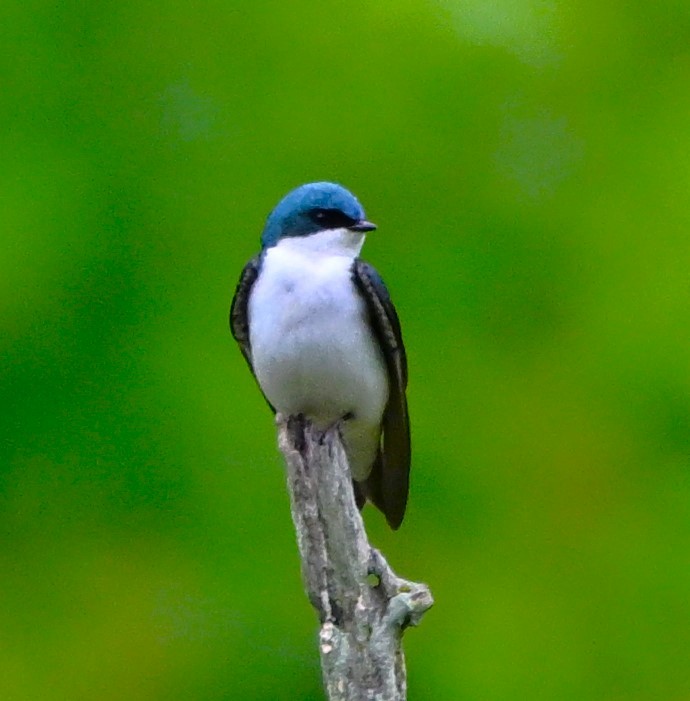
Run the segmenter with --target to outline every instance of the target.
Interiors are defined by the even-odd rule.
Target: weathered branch
[[[302,564],[302,573],[306,591],[321,620],[319,643],[324,684],[330,701],[404,701],[406,697],[406,675],[401,639],[404,628],[416,624],[434,602],[427,585],[405,581],[396,576],[380,553],[369,545],[361,516],[355,502],[347,460],[337,427],[321,432],[298,417],[278,418],[279,446],[285,458],[292,513]]]

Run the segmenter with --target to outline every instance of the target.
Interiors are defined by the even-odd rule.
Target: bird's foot
[[[343,427],[345,423],[354,419],[355,415],[353,411],[348,411],[331,425],[328,430],[333,430],[337,431],[339,438],[343,441]]]
[[[295,448],[298,452],[303,453],[306,447],[306,441],[305,434],[306,422],[303,414],[289,415],[286,422],[288,434]],[[275,417],[278,422],[283,421],[284,417],[280,414]]]

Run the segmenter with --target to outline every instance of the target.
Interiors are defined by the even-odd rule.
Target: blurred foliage
[[[366,510],[370,534],[402,575],[430,582],[438,605],[407,639],[411,699],[609,701],[690,699],[690,355],[689,351],[690,7],[687,1],[419,0],[296,3],[10,2],[0,7],[2,45],[0,311],[1,316],[0,535],[0,698],[16,701],[322,699],[315,641],[316,621],[303,592],[272,420],[227,330],[227,310],[240,268],[255,251],[265,215],[283,194],[301,182],[331,178],[353,189],[379,227],[364,249],[387,282],[402,318],[410,362],[414,455],[411,504],[402,531],[390,534],[377,513]]]

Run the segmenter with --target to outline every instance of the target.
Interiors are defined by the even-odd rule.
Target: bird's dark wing
[[[398,317],[385,285],[374,268],[360,259],[356,259],[352,268],[353,280],[367,306],[371,327],[380,346],[388,372],[389,396],[383,419],[383,438],[382,453],[377,457],[370,475],[362,486],[367,496],[383,511],[390,526],[396,530],[402,521],[407,503],[410,463],[410,431],[406,397],[407,375],[407,361]]]
[[[256,379],[252,363],[248,311],[248,303],[252,288],[259,275],[261,263],[261,254],[258,254],[247,263],[242,271],[232,302],[229,319],[231,332],[239,347],[252,373]],[[275,408],[266,400],[271,409],[275,414]]]

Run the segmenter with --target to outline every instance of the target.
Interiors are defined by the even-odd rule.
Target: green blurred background
[[[334,179],[355,191],[378,226],[364,249],[390,287],[403,323],[409,357],[414,449],[412,493],[406,523],[393,535],[376,512],[365,510],[370,536],[403,576],[428,581],[438,602],[419,628],[406,635],[411,700],[690,700],[690,206],[690,6],[687,1],[428,0],[326,2],[29,2],[3,2],[1,9],[0,353],[2,358],[0,452],[0,699],[10,701],[321,700],[315,617],[304,595],[272,419],[229,334],[226,314],[241,267],[256,252],[264,217],[282,195],[305,180]]]

